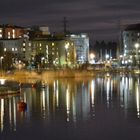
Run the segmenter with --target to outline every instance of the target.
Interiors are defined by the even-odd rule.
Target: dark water
[[[136,76],[112,76],[110,77],[99,77],[88,79],[60,79],[50,80],[45,88],[21,88],[21,94],[0,99],[0,140],[31,140],[29,139],[38,140],[84,140],[88,139],[95,140],[135,140],[140,139],[140,91],[139,78]],[[27,103],[27,109],[19,108],[17,105],[21,98]]]

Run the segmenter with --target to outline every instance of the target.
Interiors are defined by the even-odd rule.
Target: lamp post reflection
[[[139,93],[140,95],[140,89],[139,85],[136,85],[136,100],[137,114],[137,118],[140,118],[140,98]]]
[[[66,93],[66,104],[67,118],[67,122],[69,122],[70,116],[70,95],[69,88],[67,86]]]
[[[91,103],[92,113],[92,117],[95,117],[95,82],[96,81],[92,80],[91,85]]]
[[[1,132],[3,132],[4,122],[4,99],[1,99]]]

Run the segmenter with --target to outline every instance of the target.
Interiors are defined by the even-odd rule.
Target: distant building
[[[33,27],[26,28],[27,32],[28,35],[30,39],[39,38],[44,38],[48,36],[49,35],[50,35],[49,27],[47,26],[31,26]]]
[[[3,61],[5,65],[5,69],[7,69],[13,65],[14,63],[18,63],[20,60],[20,62],[25,61],[25,49],[23,47],[23,40],[22,38],[18,38],[16,39],[0,39],[0,48],[1,54],[0,52],[0,57],[3,57]]]
[[[0,39],[11,39],[22,38],[24,34],[24,28],[22,27],[17,26],[13,25],[5,24],[7,25],[0,25]]]
[[[128,25],[124,30],[122,34],[123,40],[123,55],[122,58],[123,56],[122,60],[123,58],[122,63],[124,64],[131,65],[135,65],[139,63],[140,53],[140,24],[131,24],[133,25]]]
[[[80,34],[73,34],[67,35],[67,39],[68,38],[72,41],[73,41],[76,48],[75,47],[76,51],[76,58],[77,64],[83,64],[88,62],[89,60],[89,38],[87,34],[82,33]]]
[[[34,66],[39,68],[56,67],[58,68],[65,67],[75,68],[77,65],[82,64],[88,63],[89,59],[89,38],[87,34],[71,34],[67,35],[61,34],[53,34],[55,35],[50,34],[49,28],[46,26],[34,26],[29,28],[25,28],[13,25],[7,25],[0,25],[0,58],[2,55],[5,59],[5,63],[8,59],[10,60],[11,64],[12,64],[18,61],[19,62],[23,62],[30,66]],[[8,58],[7,60],[8,55],[8,53],[11,59],[11,60]]]
[[[49,27],[47,26],[40,26],[39,29],[42,33],[42,35],[50,35]]]
[[[61,38],[52,36],[48,36],[47,38],[35,38],[29,41],[29,42],[26,47],[26,59],[31,65],[35,62],[39,67],[66,67],[66,66],[70,67],[74,67],[76,62],[75,56],[75,49],[74,45],[72,41],[65,38]]]

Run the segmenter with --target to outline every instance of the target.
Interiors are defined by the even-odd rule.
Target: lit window
[[[13,38],[15,38],[15,30],[13,28],[12,32],[13,30]]]
[[[52,43],[52,47],[53,46],[56,44]]]
[[[42,45],[40,42],[39,46],[41,47]]]
[[[14,51],[14,48],[12,48],[12,51]]]
[[[5,53],[7,49],[5,47],[4,49]]]
[[[84,38],[87,36],[83,34],[82,33],[81,37]]]
[[[10,39],[10,32],[8,32],[8,39]]]
[[[0,34],[0,38],[2,38],[2,34]]]
[[[31,46],[31,43],[29,41],[29,46]]]
[[[2,33],[2,29],[0,29],[0,33]]]
[[[23,48],[23,51],[25,51],[25,48]]]
[[[15,48],[15,51],[17,51],[17,48]]]
[[[27,44],[23,43],[23,47],[24,46]]]

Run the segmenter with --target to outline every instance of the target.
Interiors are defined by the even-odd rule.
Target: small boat
[[[13,81],[11,81],[0,79],[0,96],[7,95],[17,94],[20,93],[20,87],[19,82]]]
[[[17,103],[17,107],[20,112],[26,111],[27,109],[27,103],[26,103],[22,100]]]

